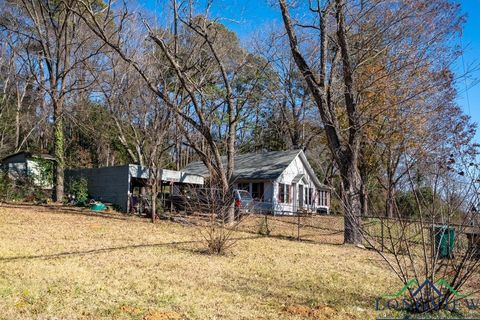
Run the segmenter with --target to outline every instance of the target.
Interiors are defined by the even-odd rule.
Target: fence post
[[[297,213],[297,239],[299,242],[300,238],[300,214]]]
[[[267,236],[271,235],[270,234],[269,228],[268,225],[268,220],[267,213],[263,213],[264,217],[265,234]]]

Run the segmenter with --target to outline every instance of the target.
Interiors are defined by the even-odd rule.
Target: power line
[[[463,72],[465,88],[465,92],[467,101],[468,115],[471,116],[470,108],[470,104],[468,88],[466,73],[465,61],[464,56],[463,43],[462,38],[463,36],[460,37],[461,51],[462,49],[461,56],[462,64],[463,68]]]

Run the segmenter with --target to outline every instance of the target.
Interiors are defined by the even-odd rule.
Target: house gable
[[[320,183],[302,150],[292,161],[277,179],[273,183],[274,188],[273,197],[273,207],[275,212],[282,214],[293,214],[300,210],[315,211],[322,208],[328,212],[328,204],[324,199],[329,196],[330,188]]]
[[[309,184],[313,184],[316,189],[329,190],[331,189],[327,186],[326,186],[320,182],[315,174],[313,169],[310,165],[303,151],[300,151],[296,157],[292,161],[285,169],[278,178],[277,181],[281,183],[285,183],[290,184],[294,183]]]

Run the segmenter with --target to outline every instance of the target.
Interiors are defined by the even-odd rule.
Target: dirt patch
[[[324,320],[331,319],[335,317],[338,313],[336,309],[330,306],[326,305],[320,305],[316,307],[312,308],[307,306],[301,305],[291,305],[287,307],[286,306],[285,311],[291,314],[313,319]]]
[[[143,319],[146,320],[180,320],[185,319],[182,315],[174,311],[152,311],[145,315]]]
[[[127,306],[123,306],[119,309],[122,311],[131,315],[138,315],[143,312],[142,311],[141,309],[137,307]]]

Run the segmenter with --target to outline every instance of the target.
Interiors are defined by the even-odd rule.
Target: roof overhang
[[[14,157],[21,154],[25,154],[25,157],[26,159],[31,158],[29,159],[34,158],[47,160],[56,161],[56,159],[55,157],[48,154],[34,153],[26,151],[22,151],[12,154],[9,155],[1,159],[0,161],[3,162],[10,158]]]
[[[200,175],[193,174],[180,171],[164,169],[160,169],[160,180],[167,182],[176,182],[190,184],[195,184],[204,185],[204,178]],[[149,179],[150,175],[150,169],[147,167],[139,165],[129,165],[129,172],[130,176],[134,178],[145,179]]]
[[[300,174],[296,175],[292,181],[292,184],[295,184],[301,181],[305,176],[305,174],[301,173],[303,174]]]

